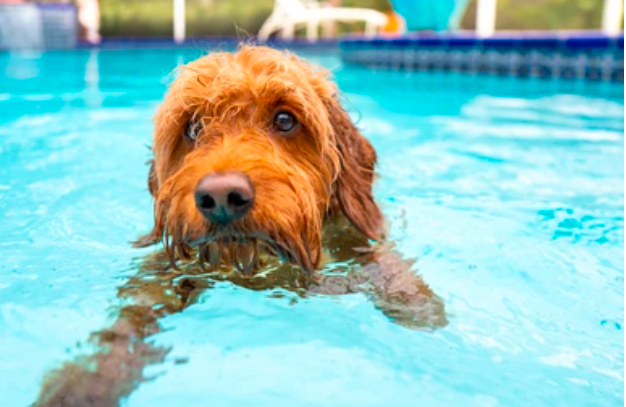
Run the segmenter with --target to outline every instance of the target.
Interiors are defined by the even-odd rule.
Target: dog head
[[[326,73],[291,55],[263,47],[242,47],[235,53],[213,53],[186,65],[170,88],[156,115],[153,148],[154,157],[149,176],[149,188],[155,200],[155,224],[151,233],[139,240],[136,245],[143,246],[163,241],[172,259],[189,257],[193,247],[198,246],[201,262],[214,263],[228,257],[238,268],[248,271],[254,268],[259,251],[265,251],[310,271],[319,266],[321,255],[322,224],[329,214],[340,212],[367,237],[375,240],[381,237],[382,216],[372,197],[372,187],[376,154],[370,143],[361,135],[339,103],[337,89]]]

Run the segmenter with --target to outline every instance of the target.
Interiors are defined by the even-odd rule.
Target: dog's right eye
[[[297,127],[298,123],[297,119],[295,117],[292,113],[285,111],[279,111],[274,117],[273,124],[275,129],[281,133],[286,134],[290,133]]]
[[[195,141],[202,128],[202,127],[201,123],[197,121],[192,119],[187,124],[185,130],[185,135],[189,140],[194,141]]]

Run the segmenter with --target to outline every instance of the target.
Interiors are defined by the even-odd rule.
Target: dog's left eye
[[[191,119],[187,124],[185,130],[185,136],[192,141],[195,141],[202,128],[202,124],[199,122],[195,120]]]
[[[276,114],[274,118],[273,124],[277,131],[284,133],[287,133],[293,130],[297,126],[298,122],[294,115],[290,113],[285,111],[281,111]]]

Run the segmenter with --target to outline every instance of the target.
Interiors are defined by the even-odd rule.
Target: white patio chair
[[[260,40],[265,41],[269,38],[271,34],[277,32],[280,38],[290,40],[294,38],[296,26],[300,24],[306,24],[306,36],[309,41],[318,41],[318,31],[320,24],[323,28],[325,36],[331,36],[335,22],[357,22],[362,21],[366,23],[365,32],[366,37],[373,37],[387,22],[387,15],[373,9],[336,7],[327,4],[309,0],[275,0],[275,6],[273,11],[261,28],[258,35]]]

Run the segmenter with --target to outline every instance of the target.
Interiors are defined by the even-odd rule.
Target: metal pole
[[[185,38],[185,0],[174,0],[174,16],[173,20],[174,28],[173,26],[174,34],[174,39],[176,43],[180,43],[184,42]]]
[[[623,11],[623,0],[605,0],[604,5],[602,23],[602,30],[608,35],[613,36],[617,36],[621,31],[621,26]]]
[[[477,8],[476,27],[477,35],[480,37],[488,37],[492,36],[495,32],[496,16],[496,4],[497,0],[478,0]]]

